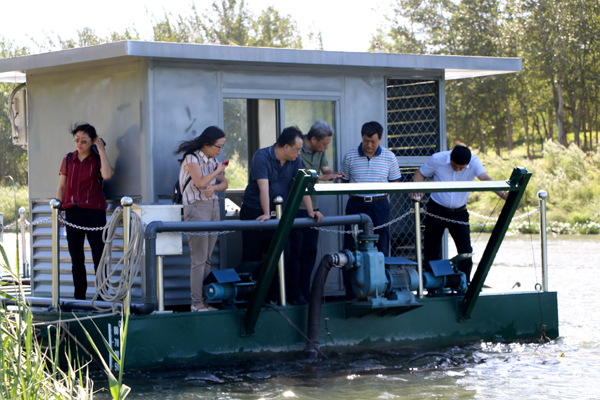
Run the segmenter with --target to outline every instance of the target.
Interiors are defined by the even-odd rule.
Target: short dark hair
[[[331,137],[333,134],[333,128],[325,121],[316,121],[311,127],[306,137],[310,140],[314,136],[319,142],[327,137]]]
[[[89,136],[92,141],[97,137],[97,134],[95,128],[91,125],[87,123],[75,123],[70,129],[70,133],[74,136],[75,136],[77,132],[81,131],[85,133]]]
[[[463,145],[456,145],[451,153],[451,161],[458,165],[466,165],[470,163],[471,157],[471,152],[469,148]]]
[[[283,130],[279,136],[276,143],[279,148],[284,147],[286,144],[292,147],[296,144],[296,138],[300,138],[302,141],[303,137],[301,130],[296,126],[291,126],[283,129]]]
[[[383,129],[382,125],[375,121],[365,123],[362,127],[361,132],[362,137],[366,135],[370,137],[374,135],[375,134],[377,134],[379,139],[383,138],[382,137]]]

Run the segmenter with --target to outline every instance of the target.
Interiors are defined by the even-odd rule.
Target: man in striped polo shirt
[[[358,147],[351,150],[346,154],[342,162],[341,171],[347,176],[342,178],[342,182],[360,183],[369,182],[395,182],[400,180],[401,175],[395,155],[390,151],[380,146],[383,130],[383,126],[374,120],[363,125],[361,130],[362,142]],[[390,208],[387,193],[367,195],[351,195],[346,205],[346,215],[364,213],[370,216],[375,227],[390,222]],[[389,256],[389,248],[390,240],[388,227],[383,227],[374,232],[380,236],[376,248],[386,256]],[[344,248],[354,250],[354,240],[351,234],[345,234]]]

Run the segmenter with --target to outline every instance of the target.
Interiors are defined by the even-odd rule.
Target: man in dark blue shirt
[[[249,182],[244,193],[240,215],[240,220],[258,220],[262,222],[274,217],[275,208],[272,200],[277,196],[281,196],[286,202],[294,179],[299,169],[302,169],[302,163],[299,157],[303,144],[302,132],[296,127],[287,127],[282,132],[274,145],[258,150],[252,159],[249,177]],[[242,261],[261,261],[263,254],[267,252],[275,231],[269,230],[261,231],[242,231],[243,245]],[[303,201],[307,209],[309,217],[314,218],[316,214],[313,209],[310,196],[304,196]],[[323,217],[319,215],[319,220]]]

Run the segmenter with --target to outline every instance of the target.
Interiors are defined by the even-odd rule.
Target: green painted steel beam
[[[242,335],[253,335],[257,320],[266,298],[273,278],[276,272],[279,259],[291,230],[296,215],[303,197],[306,193],[306,189],[311,187],[316,183],[318,176],[316,172],[312,170],[300,170],[297,174],[284,208],[281,219],[275,232],[265,260],[263,264],[245,315],[243,319]]]
[[[309,190],[308,194],[325,195],[361,194],[378,193],[421,193],[444,192],[462,192],[485,191],[519,191],[517,187],[513,186],[507,181],[473,181],[469,182],[409,182],[403,183],[399,182],[381,183],[347,183],[343,184],[329,183],[321,183],[314,186],[314,190]]]
[[[473,278],[468,288],[462,303],[461,318],[466,319],[470,318],[494,259],[499,249],[513,217],[517,209],[532,174],[523,168],[514,168],[510,181],[514,184],[517,191],[511,191],[506,200],[505,204],[497,221]]]

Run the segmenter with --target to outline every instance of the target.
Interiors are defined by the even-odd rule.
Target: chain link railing
[[[454,220],[447,218],[421,210],[422,214],[448,222],[462,225],[475,226],[484,226],[491,225],[499,219],[496,218],[488,217],[469,211],[469,214],[481,218],[490,220],[493,222],[477,223],[473,223]],[[409,215],[414,214],[414,209],[411,209],[402,215],[386,223],[373,228],[373,230],[377,230],[393,224],[403,219]],[[356,231],[350,230],[338,230],[315,227],[310,228],[320,231],[330,233],[352,234]],[[513,217],[511,221],[519,220],[539,212],[539,207],[538,207],[530,211],[517,217]],[[362,230],[358,230],[358,233],[362,233]]]
[[[90,231],[101,231],[105,229],[108,225],[108,222],[105,226],[99,227],[87,227],[79,226],[75,224],[69,222],[60,215],[59,214],[58,218],[61,223],[63,223],[68,226],[76,229]]]

